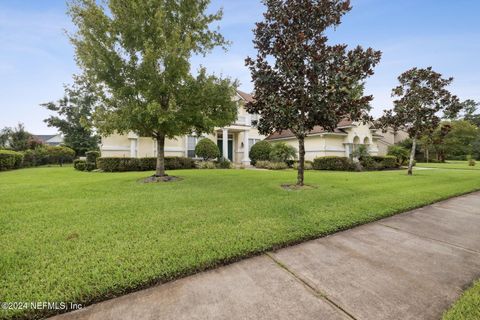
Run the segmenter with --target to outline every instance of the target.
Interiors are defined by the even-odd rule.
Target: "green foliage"
[[[257,160],[258,161],[266,161],[270,160],[270,153],[272,149],[272,144],[266,140],[262,140],[254,144],[251,148],[249,153],[249,157],[252,165],[256,165]]]
[[[69,87],[65,87],[65,91],[64,98],[60,99],[57,103],[52,102],[41,104],[41,106],[56,113],[56,116],[51,116],[43,121],[49,126],[57,128],[64,136],[64,144],[68,147],[72,148],[79,156],[84,156],[86,151],[98,148],[99,137],[94,134],[92,127],[92,114],[98,99],[93,90],[93,87],[82,77],[76,76],[74,85]]]
[[[304,166],[304,170],[312,170],[313,168],[313,162],[309,161],[305,161]],[[298,162],[294,162],[292,167],[296,170],[298,170],[299,163]]]
[[[258,168],[260,168],[272,170],[281,170],[288,169],[288,165],[284,162],[280,162],[263,160],[258,160],[260,161],[257,161],[255,166]]]
[[[0,150],[0,171],[4,171],[8,170],[17,169],[21,167],[23,159],[23,154],[19,152],[8,150]]]
[[[179,174],[186,179],[182,182],[157,185],[136,183],[148,172],[130,172],[111,174],[82,174],[69,168],[52,167],[2,172],[0,187],[2,226],[0,234],[1,252],[1,276],[0,295],[2,301],[16,301],[20,299],[47,301],[71,301],[88,304],[106,299],[117,293],[124,294],[147,283],[163,283],[194,273],[309,239],[313,239],[389,216],[397,213],[480,188],[480,170],[423,170],[420,179],[411,179],[399,171],[362,173],[310,171],[307,176],[311,185],[319,187],[304,191],[288,192],[278,186],[296,178],[295,171],[289,170],[272,172],[253,170],[184,170]],[[48,319],[48,310],[19,309],[2,312],[3,319]],[[472,320],[479,311],[475,304],[471,304]],[[47,266],[34,272],[34,266]],[[453,315],[450,319],[462,319]]]
[[[211,140],[207,138],[204,138],[199,141],[198,142],[195,148],[195,154],[200,157],[204,159],[205,161],[213,159],[220,157],[220,151],[217,145]]]
[[[200,169],[216,169],[217,167],[215,162],[211,161],[200,161],[196,163],[197,168]]]
[[[265,0],[266,10],[263,21],[256,24],[254,45],[258,53],[254,58],[247,57],[246,63],[250,70],[254,84],[255,99],[246,105],[247,112],[261,115],[257,125],[259,132],[266,135],[286,130],[290,130],[299,141],[299,161],[304,163],[304,138],[316,126],[321,126],[327,130],[333,130],[342,119],[348,118],[354,121],[368,118],[369,103],[373,96],[364,96],[361,82],[373,73],[373,67],[380,61],[381,53],[370,48],[365,50],[359,46],[349,52],[346,45],[332,45],[328,43],[327,30],[332,30],[341,23],[341,18],[352,9],[348,0],[335,1],[325,0],[293,0],[289,1]],[[303,185],[303,172],[299,166],[296,184]]]
[[[150,157],[146,158],[130,158],[126,157],[122,158],[118,157],[101,157],[97,159],[97,167],[102,170],[108,172],[138,171],[146,171],[155,170],[157,158]],[[165,157],[165,167],[167,170],[182,169],[188,169],[195,168],[195,164],[194,160],[190,158],[180,157]]]
[[[443,314],[442,320],[476,320],[480,319],[480,280],[476,280],[472,286],[472,287],[465,291],[455,304],[448,310]]]
[[[444,144],[443,144],[445,155],[447,159],[453,159],[454,157],[463,156],[469,155],[474,153],[474,146],[475,142],[480,135],[480,129],[468,121],[462,120],[457,120],[450,123],[451,128],[444,138]]]
[[[372,157],[375,161],[380,162],[382,163],[383,167],[383,168],[388,169],[398,168],[399,166],[399,164],[396,156],[390,155],[388,155],[383,157],[377,156]]]
[[[100,152],[98,151],[87,151],[86,153],[85,151],[86,160],[87,162],[92,163],[96,163],[97,158],[101,157],[100,156]]]
[[[217,161],[216,162],[216,167],[222,169],[230,169],[234,166],[233,165],[228,159],[224,159],[223,157]]]
[[[468,165],[473,167],[474,165],[475,167],[476,163],[474,159],[473,159],[471,155],[468,155],[466,158],[467,162],[468,160]]]
[[[296,148],[284,142],[276,142],[272,144],[271,150],[269,155],[269,159],[273,162],[283,162],[287,163],[288,160],[292,160],[297,158],[297,152]]]
[[[237,83],[227,79],[209,75],[204,68],[200,68],[197,75],[191,75],[190,57],[195,54],[206,54],[216,47],[221,46],[225,47],[227,43],[219,32],[210,29],[211,25],[221,19],[222,12],[206,13],[210,0],[201,0],[182,2],[172,0],[158,1],[133,0],[127,1],[108,0],[103,2],[87,0],[72,0],[69,7],[69,13],[77,29],[71,40],[75,48],[76,58],[88,81],[94,85],[101,100],[95,112],[94,121],[101,134],[108,135],[116,132],[123,134],[132,131],[144,137],[152,137],[158,141],[158,159],[164,159],[164,143],[166,138],[172,138],[194,132],[199,134],[213,131],[215,127],[222,127],[230,124],[235,120],[237,113],[237,102],[233,100]],[[160,176],[164,175],[163,161],[159,160],[156,175]]]
[[[64,163],[71,163],[75,157],[75,151],[72,149],[67,147],[61,146],[45,146],[46,151],[47,149],[48,157],[48,163],[53,164],[58,164],[62,165]]]
[[[313,164],[313,169],[318,170],[325,170],[346,171],[355,171],[355,165],[352,160],[346,157],[328,156],[318,157],[314,159]]]
[[[73,161],[73,165],[74,169],[81,171],[84,171],[86,166],[86,161],[81,159],[77,159]]]
[[[358,144],[352,154],[353,156],[354,157],[358,159],[368,158],[370,155],[368,148],[368,146],[361,144],[359,146]]]
[[[396,157],[399,166],[404,165],[407,161],[409,157],[409,153],[408,149],[400,145],[392,145],[388,147],[388,151],[387,153],[388,155]]]
[[[399,85],[392,90],[392,96],[396,98],[393,110],[385,110],[379,122],[385,127],[391,127],[395,129],[402,128],[406,128],[412,141],[412,145],[411,152],[417,152],[413,149],[421,135],[431,135],[440,123],[441,116],[452,118],[456,116],[462,108],[459,98],[448,91],[448,87],[452,82],[454,78],[448,78],[444,79],[441,74],[434,71],[429,67],[425,69],[417,68],[413,68],[403,73],[398,77]],[[413,158],[409,165],[408,175],[412,175]]]

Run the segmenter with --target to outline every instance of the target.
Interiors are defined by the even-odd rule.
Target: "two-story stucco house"
[[[364,124],[360,122],[354,122],[347,120],[342,120],[334,131],[326,131],[320,126],[315,127],[308,135],[305,139],[305,160],[312,160],[317,157],[326,156],[331,156],[350,157],[358,145],[363,144],[368,146],[369,153],[372,155],[386,155],[386,150],[379,153],[378,144],[379,140],[384,137],[375,131],[369,124]],[[294,146],[298,151],[298,141],[291,131],[287,130],[280,133],[275,133],[267,137],[266,140],[274,142],[279,141],[283,141],[288,144]]]
[[[235,122],[229,126],[222,128],[216,128],[213,134],[204,136],[217,143],[224,158],[227,158],[235,163],[249,163],[248,153],[253,144],[265,138],[265,137],[259,134],[257,129],[252,125],[252,121],[256,119],[255,115],[248,114],[244,108],[245,103],[251,100],[252,96],[244,92],[238,90],[234,98],[239,102],[239,106],[237,118]],[[157,154],[157,146],[156,141],[149,137],[140,137],[136,134],[132,132],[127,135],[121,135],[117,134],[108,136],[102,138],[100,149],[102,157],[155,157]],[[176,139],[167,139],[165,143],[165,155],[170,156],[195,157],[195,147],[197,143],[202,137],[193,134],[191,135],[177,137]]]

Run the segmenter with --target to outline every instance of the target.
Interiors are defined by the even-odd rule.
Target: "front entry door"
[[[229,139],[228,142],[228,159],[231,161],[233,161],[233,139]],[[223,156],[223,141],[222,139],[218,139],[217,141],[217,145],[219,148],[221,156]]]

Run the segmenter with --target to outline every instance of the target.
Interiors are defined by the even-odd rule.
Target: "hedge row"
[[[131,158],[123,157],[125,158],[115,157],[101,157],[97,159],[97,168],[107,172],[139,171],[150,171],[156,169],[156,164],[157,158],[153,157],[143,158]],[[194,160],[190,158],[180,157],[165,157],[165,170],[184,169],[188,169],[195,168],[195,164]]]
[[[23,155],[22,153],[8,150],[0,150],[0,171],[4,171],[14,169],[20,168],[22,164],[23,160]]]
[[[377,170],[392,169],[398,168],[398,162],[396,157],[392,156],[372,156],[361,159],[359,163],[355,163],[354,161],[349,158],[345,157],[330,156],[321,157],[315,158],[313,164],[313,168],[317,170],[349,171],[373,170]]]

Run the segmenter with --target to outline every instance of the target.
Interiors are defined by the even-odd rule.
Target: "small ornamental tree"
[[[292,160],[297,158],[297,150],[292,146],[284,142],[277,142],[272,145],[272,146],[270,154],[270,160],[276,162],[287,162],[288,160]]]
[[[450,93],[447,88],[453,80],[453,78],[444,79],[441,74],[434,71],[430,67],[425,69],[413,68],[405,72],[398,77],[399,85],[392,90],[392,96],[397,98],[394,102],[394,108],[391,110],[386,110],[380,121],[384,127],[391,126],[395,128],[405,127],[412,141],[408,170],[408,175],[412,175],[413,165],[417,140],[423,135],[432,135],[432,133],[439,124],[441,120],[441,113],[450,117],[455,117],[462,107],[458,98]]]
[[[209,160],[214,159],[220,156],[220,151],[217,145],[211,140],[207,138],[202,138],[197,144],[195,148],[195,154],[200,157],[204,159],[205,161]]]
[[[190,71],[190,57],[195,54],[205,55],[217,46],[225,47],[227,43],[219,32],[210,29],[211,24],[221,19],[222,12],[206,13],[210,0],[107,0],[103,1],[87,0],[70,0],[69,13],[78,30],[70,38],[75,48],[77,62],[85,74],[88,83],[94,84],[100,96],[100,106],[95,109],[94,122],[100,133],[104,135],[133,132],[141,136],[154,138],[157,142],[157,152],[156,177],[165,177],[165,140],[193,132],[199,134],[213,131],[215,127],[230,125],[235,120],[237,113],[237,104],[232,98],[235,94],[236,82],[210,75],[202,67],[195,76]]]
[[[327,45],[326,31],[339,25],[342,16],[352,9],[348,0],[263,0],[267,10],[263,21],[256,24],[254,46],[258,52],[256,58],[246,58],[246,64],[250,69],[255,88],[254,99],[245,106],[249,113],[257,113],[261,116],[257,124],[260,132],[265,135],[289,129],[299,141],[299,159],[297,185],[304,185],[304,160],[305,156],[304,139],[315,126],[321,126],[327,130],[333,130],[342,119],[347,118],[353,121],[366,119],[372,97],[359,94],[359,83],[373,73],[372,68],[380,61],[381,53],[370,48],[365,50],[360,47],[347,51],[347,45]]]
[[[87,83],[83,77],[75,76],[75,82],[73,86],[65,86],[65,96],[57,102],[50,102],[41,104],[41,106],[56,113],[43,121],[50,127],[56,127],[64,136],[64,144],[68,147],[74,149],[78,156],[83,156],[89,150],[98,149],[99,138],[93,130],[92,115],[95,106],[98,100],[90,85]]]

